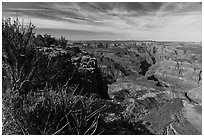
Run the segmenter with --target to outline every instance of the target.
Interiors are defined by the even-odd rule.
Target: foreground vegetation
[[[34,31],[35,27],[31,22],[25,26],[17,20],[6,19],[2,21],[2,56],[3,62],[2,67],[3,73],[2,77],[3,83],[2,110],[3,114],[3,126],[2,128],[3,134],[23,134],[27,135],[32,134],[55,134],[70,134],[74,135],[99,134],[151,134],[148,130],[143,127],[141,123],[137,121],[133,121],[134,117],[134,111],[138,108],[125,109],[120,105],[109,99],[107,91],[107,82],[99,68],[96,61],[88,55],[77,48],[66,47],[67,41],[62,37],[59,39],[54,38],[49,35],[35,35]],[[113,116],[117,112],[118,114]]]

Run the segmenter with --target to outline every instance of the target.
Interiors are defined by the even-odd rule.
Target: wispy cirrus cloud
[[[130,2],[126,3],[78,3],[48,3],[3,3],[3,16],[7,16],[16,17],[17,15],[21,18],[31,20],[39,28],[39,32],[44,33],[48,32],[57,36],[61,34],[59,30],[63,30],[61,35],[65,35],[72,39],[136,39],[169,40],[194,41],[201,41],[202,31],[202,4],[197,2],[186,3],[175,3],[167,2],[169,3],[147,2],[141,3],[137,2],[131,3]]]

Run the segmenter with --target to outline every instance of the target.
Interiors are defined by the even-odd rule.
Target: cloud
[[[74,34],[73,40],[78,38],[83,39],[93,39],[91,38],[103,39],[107,38],[112,39],[141,39],[164,40],[198,41],[201,41],[202,29],[202,4],[198,2],[184,2],[186,3],[165,2],[161,3],[157,2],[139,2],[129,3],[131,2],[103,3],[99,2],[95,3],[61,3],[63,2],[55,3],[7,3],[3,2],[3,16],[10,16],[14,17],[18,14],[19,18],[23,18],[32,21],[37,27],[44,31],[48,30],[55,32],[56,32],[56,29],[61,30],[66,30]],[[60,33],[59,30],[57,36]]]

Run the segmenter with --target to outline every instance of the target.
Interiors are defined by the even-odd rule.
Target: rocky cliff
[[[130,44],[123,42],[119,47],[116,43],[114,47],[105,46],[107,48],[85,48],[89,53],[94,55],[98,60],[99,65],[105,74],[112,80],[108,85],[108,93],[111,98],[126,108],[123,113],[130,114],[133,121],[142,121],[149,124],[144,127],[147,127],[151,133],[158,134],[201,134],[201,122],[197,122],[201,119],[202,114],[200,110],[202,107],[201,102],[202,68],[201,53],[196,51],[200,48],[201,51],[201,46],[196,43],[187,43],[193,47],[188,48],[186,43],[170,42],[142,42]]]

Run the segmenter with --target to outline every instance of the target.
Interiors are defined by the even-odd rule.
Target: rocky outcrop
[[[62,68],[57,68],[57,65],[55,68],[60,71],[61,75],[64,79],[58,80],[62,82],[67,82],[71,85],[77,85],[76,93],[85,94],[91,93],[95,93],[99,95],[103,98],[109,98],[108,94],[107,93],[107,82],[102,77],[102,73],[98,66],[97,59],[92,57],[87,54],[87,53],[80,50],[76,47],[72,47],[68,49],[53,49],[55,50],[48,54],[51,55],[54,53],[57,60],[56,59],[56,63],[58,59],[62,59],[58,62],[62,63],[63,61],[64,63]],[[57,54],[61,54],[64,53],[63,57],[59,58],[61,57]],[[70,58],[67,58],[68,55],[70,55]]]
[[[19,83],[16,83],[16,89],[19,89],[19,92],[26,95],[28,91],[33,91],[38,92],[42,90],[46,87],[57,88],[61,85],[69,86],[69,92],[73,92],[76,94],[82,94],[82,95],[91,93],[95,93],[104,98],[109,98],[107,91],[108,91],[107,82],[102,77],[102,73],[98,66],[97,60],[89,55],[85,52],[76,47],[67,47],[66,49],[54,47],[40,47],[32,50],[34,55],[31,59],[33,64],[29,66],[22,66],[23,70],[25,68],[26,71],[22,71],[21,76],[21,80],[19,80]]]
[[[198,104],[202,104],[202,87],[200,87],[192,89],[186,93],[189,98],[194,102]]]

